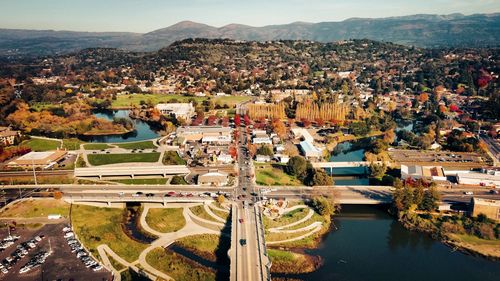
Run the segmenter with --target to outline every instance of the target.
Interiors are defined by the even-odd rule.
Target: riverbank
[[[500,261],[500,235],[498,232],[500,225],[487,219],[481,218],[473,218],[454,216],[442,216],[435,214],[410,214],[407,212],[403,212],[398,215],[398,219],[404,227],[410,230],[424,233],[450,247],[455,251],[459,251],[474,256],[479,256],[491,260]]]

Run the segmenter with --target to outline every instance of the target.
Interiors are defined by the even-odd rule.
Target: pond
[[[130,119],[134,123],[135,131],[120,135],[87,136],[82,136],[79,138],[87,142],[106,143],[111,143],[130,142],[147,140],[156,138],[161,135],[149,124],[141,120],[137,119],[131,119],[128,114],[130,112],[127,110],[94,110],[93,113],[97,118],[101,118],[112,121],[114,117],[121,118],[126,118]]]
[[[326,281],[364,281],[368,280],[373,281],[402,280],[407,281],[438,280],[469,281],[476,280],[487,281],[500,280],[500,263],[454,251],[440,242],[432,239],[426,234],[409,231],[387,214],[385,207],[354,206],[343,206],[340,214],[335,216],[334,223],[337,228],[333,230],[326,236],[318,249],[306,250],[308,254],[321,256],[324,260],[324,265],[314,272],[307,274],[295,275],[286,277],[296,277],[303,280]]]

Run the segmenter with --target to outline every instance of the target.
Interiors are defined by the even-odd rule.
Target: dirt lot
[[[6,274],[0,273],[0,280],[14,280],[25,281],[32,280],[86,280],[95,281],[112,280],[110,273],[104,268],[97,272],[87,268],[83,264],[70,249],[63,235],[62,228],[66,225],[62,223],[58,224],[48,224],[37,230],[23,229],[19,228],[13,233],[22,236],[16,243],[0,253],[0,261],[4,259],[15,251],[17,245],[38,235],[45,235],[45,238],[39,243],[35,249],[30,250],[28,255],[18,261],[16,265]],[[23,274],[19,274],[19,269],[33,256],[41,250],[49,251],[52,248],[52,253],[43,265],[28,272]],[[3,239],[8,235],[6,228],[0,231],[0,238]]]

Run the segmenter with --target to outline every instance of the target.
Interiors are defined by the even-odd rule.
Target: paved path
[[[271,232],[282,232],[283,229],[292,227],[296,225],[300,224],[308,220],[314,215],[314,211],[311,209],[309,209],[309,213],[303,218],[297,221],[286,225],[268,229]]]
[[[214,209],[219,211],[228,213],[230,212],[229,209],[221,208],[219,207],[215,204],[210,204],[210,206]]]
[[[288,213],[295,210],[300,209],[309,208],[308,206],[304,205],[296,205],[289,208],[286,208],[283,213],[284,214]]]
[[[300,236],[295,237],[288,239],[277,241],[266,241],[266,245],[272,245],[279,244],[301,240],[321,230],[323,226],[319,225],[317,227],[312,230],[312,231]]]
[[[187,210],[186,209],[183,211],[186,211],[191,221],[194,221],[190,218],[193,218],[196,221],[201,221],[201,222],[213,225],[220,227],[224,227],[224,223],[215,222],[210,220],[207,220],[198,216],[195,215],[188,207]]]
[[[318,221],[316,221],[304,227],[296,229],[284,229],[286,230],[280,229],[269,229],[270,232],[277,233],[297,233],[314,229],[315,228],[322,225],[322,223]]]

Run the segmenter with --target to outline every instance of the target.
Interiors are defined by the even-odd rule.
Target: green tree
[[[307,162],[303,157],[299,156],[295,156],[291,158],[290,159],[288,163],[287,162],[286,171],[287,173],[293,176],[301,177],[305,177],[305,176],[307,169]]]
[[[387,167],[385,163],[379,164],[374,163],[370,163],[370,167],[369,165],[371,176],[375,178],[380,179],[384,176],[387,170]]]
[[[333,205],[328,199],[323,196],[317,196],[312,199],[311,204],[311,205],[316,212],[325,217],[330,216],[334,214],[335,209]]]
[[[257,154],[260,155],[274,156],[273,155],[273,151],[271,147],[267,145],[261,145],[257,150]]]
[[[435,187],[432,186],[428,188],[428,189],[425,193],[422,203],[421,209],[427,211],[433,211],[437,209],[438,207],[438,203],[440,200],[440,195]]]
[[[315,186],[327,186],[335,184],[331,176],[327,174],[325,170],[321,169],[313,169],[312,172],[313,173],[311,179],[310,185]]]

